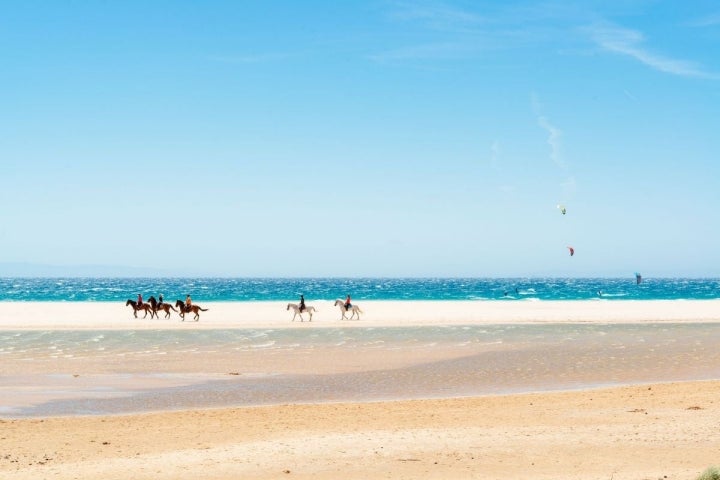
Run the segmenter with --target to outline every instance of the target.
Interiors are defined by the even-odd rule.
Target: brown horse
[[[194,313],[195,317],[194,318],[196,322],[199,320],[199,311],[206,311],[210,309],[203,309],[196,305],[192,305],[187,307],[183,301],[178,299],[175,304],[179,311],[179,313],[183,322],[186,313]]]
[[[164,311],[166,315],[165,314],[165,318],[170,318],[170,310],[177,312],[170,303],[158,303],[154,296],[151,296],[148,300],[151,306],[151,309],[157,318],[159,311]]]
[[[131,299],[127,299],[126,306],[130,305],[133,309],[134,315],[136,319],[138,310],[144,310],[145,314],[143,318],[146,318],[148,311],[153,319],[154,313],[151,307],[148,303],[143,303],[142,305],[138,305],[137,302]]]

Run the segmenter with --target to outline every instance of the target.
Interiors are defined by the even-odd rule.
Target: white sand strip
[[[8,330],[27,329],[164,329],[211,328],[291,328],[450,325],[461,325],[511,323],[639,323],[666,322],[720,322],[720,300],[684,300],[620,301],[589,300],[585,301],[358,301],[357,305],[363,310],[359,320],[341,320],[341,310],[330,301],[309,301],[308,305],[318,309],[310,323],[306,314],[304,323],[298,318],[293,322],[292,310],[286,311],[287,302],[197,302],[209,311],[201,312],[200,320],[194,323],[192,315],[188,315],[183,323],[176,312],[168,319],[163,318],[151,319],[140,314],[135,319],[130,307],[121,302],[0,302],[0,329]]]

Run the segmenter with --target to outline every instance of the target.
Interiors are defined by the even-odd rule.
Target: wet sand
[[[717,379],[720,362],[720,323],[576,324],[528,324],[343,328],[153,330],[60,330],[0,331],[0,417],[42,417],[58,415],[122,414],[194,408],[210,408],[295,403],[359,402],[471,396],[591,388],[654,382]]]

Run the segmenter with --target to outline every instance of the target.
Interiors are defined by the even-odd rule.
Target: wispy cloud
[[[442,30],[451,30],[456,31],[474,27],[484,22],[484,18],[478,14],[438,1],[405,1],[395,3],[395,9],[391,16],[397,20],[420,22],[427,27]]]
[[[537,2],[475,2],[452,0],[388,0],[386,18],[397,25],[395,31],[403,34],[395,37],[411,42],[415,42],[415,46],[401,45],[399,49],[391,49],[367,57],[374,61],[411,60],[463,60],[472,58],[515,59],[515,55],[500,55],[496,53],[517,51],[521,55],[528,51],[546,51],[550,49],[555,52],[578,54],[578,36],[585,38],[587,34],[578,30],[578,26],[590,24],[598,18],[593,9],[553,0]]]
[[[456,60],[463,59],[477,55],[484,43],[480,37],[482,30],[480,26],[484,21],[482,17],[473,12],[456,7],[443,1],[425,0],[405,0],[392,3],[386,17],[408,34],[403,37],[410,39],[411,44],[398,46],[366,56],[373,61],[383,63],[391,63],[415,61]]]
[[[561,139],[562,133],[560,129],[551,124],[545,116],[541,115],[537,119],[539,126],[540,126],[547,131],[548,135],[547,142],[551,149],[550,158],[558,167],[564,168],[565,166],[561,158]]]
[[[680,76],[717,79],[718,75],[705,70],[700,66],[693,62],[671,58],[651,52],[643,47],[645,39],[642,33],[636,30],[606,25],[604,26],[594,26],[586,29],[593,41],[603,49],[615,53],[628,56],[654,69],[662,72]]]
[[[623,92],[627,98],[628,98],[634,101],[637,101],[637,97],[636,97],[627,90],[625,89],[624,88]]]
[[[478,57],[487,52],[527,48],[537,48],[538,44],[551,43],[558,37],[567,38],[566,24],[573,15],[567,12],[572,8],[551,8],[551,4],[533,7],[498,2],[483,3],[465,2],[463,6],[454,5],[452,1],[434,0],[399,0],[391,3],[386,17],[398,26],[396,31],[403,33],[402,38],[414,43],[368,56],[370,60],[381,61],[414,60],[454,60]]]
[[[537,119],[538,125],[545,130],[548,134],[547,142],[550,147],[550,157],[554,164],[564,169],[566,166],[561,157],[561,143],[562,131],[558,128],[550,123],[546,116],[542,114],[542,107],[539,100],[534,93],[531,98],[533,111],[535,112]]]
[[[566,180],[560,183],[561,194],[561,198],[568,199],[574,196],[576,189],[576,182],[574,176],[569,174],[567,165],[563,158],[562,151],[562,138],[563,134],[561,130],[550,122],[548,118],[542,113],[542,106],[537,96],[534,93],[531,98],[532,107],[537,119],[538,125],[547,132],[547,143],[550,148],[550,158],[557,168],[559,168],[563,175],[569,175]]]

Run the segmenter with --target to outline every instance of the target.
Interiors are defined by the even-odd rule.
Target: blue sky
[[[104,274],[259,276],[627,276],[720,276],[720,7],[717,2],[629,1],[537,2],[431,1],[269,1],[5,2],[0,17],[0,172],[1,176],[0,264],[8,273],[20,265],[52,265],[68,275],[91,267]],[[568,207],[564,217],[555,206]]]

